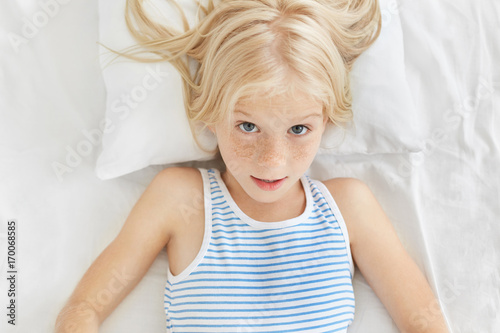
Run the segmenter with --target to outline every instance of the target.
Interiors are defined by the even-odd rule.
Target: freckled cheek
[[[254,144],[250,144],[248,141],[238,138],[235,136],[230,136],[229,139],[229,144],[231,152],[233,156],[239,159],[248,159],[248,160],[252,158],[254,154],[255,148]]]
[[[293,159],[296,160],[304,160],[308,158],[310,154],[310,152],[309,145],[303,145],[305,146],[300,146],[293,150]]]
[[[299,145],[295,147],[291,150],[292,154],[292,158],[297,161],[305,161],[312,160],[316,154],[317,150],[318,150],[319,144],[316,142],[310,142]]]
[[[235,155],[239,158],[244,159],[250,159],[252,158],[254,153],[254,149],[252,145],[244,144],[240,145],[235,146],[234,151]]]

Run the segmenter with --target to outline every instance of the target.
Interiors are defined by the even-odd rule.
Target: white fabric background
[[[500,179],[499,175],[500,157],[499,119],[500,99],[500,40],[500,4],[494,1],[450,0],[402,0],[383,10],[385,25],[398,15],[401,19],[405,52],[405,69],[413,103],[421,118],[418,123],[428,135],[422,152],[393,154],[320,155],[311,167],[310,175],[319,179],[343,176],[357,177],[369,184],[389,216],[406,248],[422,269],[440,300],[453,333],[500,332]],[[0,3],[0,275],[0,304],[7,303],[6,264],[6,222],[16,218],[18,225],[18,309],[16,327],[7,325],[4,304],[0,314],[2,332],[52,332],[56,315],[89,265],[116,235],[133,205],[151,179],[163,167],[154,166],[114,180],[102,181],[96,177],[94,170],[99,150],[98,128],[105,112],[105,92],[98,61],[98,23],[97,0],[32,1]],[[140,284],[104,323],[100,332],[164,332],[163,293],[167,264],[164,251]],[[360,275],[355,274],[355,287],[357,305],[355,322],[349,332],[398,332],[386,312]],[[421,322],[432,319],[433,308],[430,304],[429,312],[418,317]],[[54,171],[55,162],[68,166],[64,173]],[[23,38],[16,47],[12,42],[13,34]]]

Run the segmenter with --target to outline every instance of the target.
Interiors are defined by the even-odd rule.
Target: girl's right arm
[[[178,194],[173,192],[180,187],[176,186],[183,171],[178,168],[164,169],[153,180],[134,207],[117,237],[113,240],[94,262],[82,278],[65,306],[61,311],[56,322],[56,333],[98,332],[98,327],[104,320],[139,282],[148,270],[160,251],[165,247],[175,230],[176,211],[175,205]]]

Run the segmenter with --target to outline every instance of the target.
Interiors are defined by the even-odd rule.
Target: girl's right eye
[[[243,123],[241,123],[238,127],[244,132],[249,133],[256,132],[257,130],[257,128],[255,124],[247,122]]]

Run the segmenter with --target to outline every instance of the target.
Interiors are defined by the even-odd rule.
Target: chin
[[[290,191],[297,181],[300,181],[300,179],[291,179],[288,177],[285,182],[281,187],[276,190],[270,191],[263,190],[258,187],[253,180],[250,180],[247,187],[251,191],[245,191],[252,199],[258,202],[263,203],[273,203],[281,199]]]

